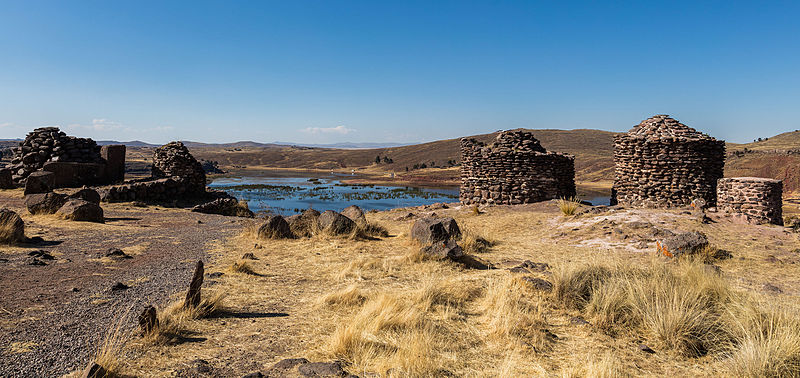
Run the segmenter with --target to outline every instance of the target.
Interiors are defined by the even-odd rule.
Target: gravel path
[[[0,250],[0,377],[49,377],[63,375],[86,365],[106,333],[124,314],[132,318],[147,305],[164,303],[172,294],[186,289],[197,260],[206,260],[210,243],[231,236],[242,228],[243,219],[201,214],[175,209],[126,207],[120,204],[104,205],[107,224],[100,225],[78,222],[59,222],[50,217],[30,216],[24,209],[20,198],[0,196],[1,206],[14,209],[25,219],[27,236],[42,236],[43,242]],[[42,249],[56,257],[45,266],[29,265],[28,252]],[[109,261],[97,259],[111,247],[130,251],[134,258]],[[117,281],[130,286],[125,290],[110,290]]]

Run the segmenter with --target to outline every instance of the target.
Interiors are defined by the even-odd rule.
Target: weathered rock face
[[[12,189],[15,187],[12,176],[12,169],[1,168],[0,171],[0,189]]]
[[[723,177],[725,154],[725,143],[695,130],[665,115],[656,115],[640,123],[626,134],[615,137],[615,180],[612,192],[612,204],[617,203],[630,206],[651,207],[673,207],[688,206],[693,200],[703,199],[708,206],[714,206],[716,202],[716,194],[717,180]]]
[[[188,194],[200,194],[205,193],[206,181],[206,175],[200,163],[194,158],[186,147],[180,142],[171,142],[156,149],[153,159],[152,176],[155,178],[163,178],[175,176],[181,177],[187,181],[186,190]]]
[[[542,147],[532,133],[520,129],[502,132],[492,144],[488,145],[471,138],[462,138],[461,143],[461,154],[462,158],[461,173],[460,201],[465,204],[515,204],[530,203],[562,197],[573,197],[576,193],[574,178],[574,157],[570,155],[548,152]]]
[[[74,221],[84,221],[89,222],[104,223],[104,217],[102,208],[98,204],[80,199],[72,198],[67,200],[67,202],[56,211],[56,214],[66,219]]]
[[[356,223],[349,218],[341,214],[331,210],[327,210],[318,217],[318,223],[322,232],[332,235],[344,235],[349,234],[356,229]]]
[[[17,181],[25,180],[31,173],[42,168],[46,162],[51,161],[57,162],[61,161],[85,163],[104,163],[100,155],[100,147],[91,139],[68,136],[56,127],[47,127],[36,129],[29,133],[19,147],[15,148],[11,167]]]
[[[736,178],[724,178],[719,180],[717,186],[717,210],[724,212],[742,215],[749,221],[753,223],[770,223],[783,226],[782,209],[782,192],[783,186],[782,181],[773,179],[749,177],[738,177]]]
[[[355,205],[351,205],[344,209],[341,214],[347,217],[353,221],[358,225],[364,225],[367,223],[365,215],[362,209]]]
[[[126,149],[126,145],[106,145],[101,147],[100,152],[101,158],[105,160],[105,176],[108,183],[115,183],[124,181],[125,167]]]
[[[257,234],[259,239],[274,239],[291,238],[293,237],[289,225],[283,216],[278,215],[274,215],[268,217],[265,223],[259,227]]]
[[[311,237],[318,226],[318,220],[320,213],[313,209],[305,209],[302,213],[291,216],[286,219],[289,224],[291,231],[295,236],[302,237]]]
[[[453,218],[422,218],[415,221],[411,229],[411,238],[425,245],[460,238],[461,232],[457,224]]]
[[[68,195],[69,198],[79,199],[94,203],[99,205],[101,201],[100,194],[96,190],[88,188],[84,188]]]
[[[58,162],[46,162],[41,170],[50,172],[54,175],[53,184],[53,188],[74,187],[80,187],[84,185],[93,185],[105,183],[105,165],[98,163],[87,163],[65,162],[60,161]]]
[[[441,259],[449,258],[454,260],[463,256],[464,254],[462,248],[453,240],[447,240],[445,241],[439,241],[422,247],[421,252],[426,255],[434,258]]]
[[[28,210],[32,214],[54,214],[67,202],[68,198],[66,195],[52,192],[46,193],[33,194],[25,196],[25,204]]]
[[[180,177],[172,177],[153,180],[127,183],[126,184],[107,187],[102,188],[99,192],[103,201],[112,202],[139,201],[165,201],[178,198],[187,193],[187,189],[188,181]]]
[[[255,214],[247,208],[246,204],[240,202],[235,198],[219,198],[212,201],[193,207],[190,211],[211,214],[215,214],[229,216],[235,216],[253,218]]]
[[[697,253],[701,251],[709,245],[707,237],[703,234],[699,232],[686,232],[665,238],[657,243],[657,248],[662,255],[670,257],[678,257],[685,254],[689,255]]]
[[[8,209],[0,209],[0,243],[6,244],[11,243],[16,243],[25,241],[24,226],[24,222],[16,212]]]
[[[55,176],[52,172],[42,171],[31,172],[26,181],[24,192],[24,195],[43,193],[51,192],[55,187]]]

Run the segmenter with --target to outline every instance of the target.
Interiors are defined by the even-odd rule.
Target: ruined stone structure
[[[206,181],[206,176],[201,164],[193,157],[183,143],[179,142],[171,142],[156,149],[153,159],[152,174],[153,178],[161,178],[177,176],[187,180],[187,185],[186,189],[188,194],[198,194],[205,193]]]
[[[781,180],[751,177],[721,178],[717,186],[717,211],[743,216],[748,221],[754,223],[768,223],[783,225],[782,212],[782,196],[783,184]]]
[[[573,197],[576,193],[574,178],[574,157],[566,154],[547,152],[534,137],[533,134],[522,129],[500,132],[494,142],[488,145],[471,138],[462,138],[461,143],[461,154],[462,158],[461,173],[460,201],[465,204],[516,204],[529,203],[563,197]]]
[[[673,207],[688,206],[694,199],[704,199],[709,206],[716,204],[716,194],[717,180],[723,177],[725,153],[725,143],[695,130],[665,115],[657,115],[641,122],[626,134],[615,137],[614,161],[615,165],[615,179],[612,191],[612,204],[618,204],[646,207]]]
[[[99,192],[103,201],[110,202],[141,201],[154,201],[158,202],[171,201],[188,197],[193,198],[206,196],[206,177],[201,165],[181,142],[172,142],[156,149],[153,159],[152,177],[146,179],[126,182],[124,184],[101,188]]]
[[[73,187],[87,185],[105,184],[122,180],[124,176],[124,167],[125,163],[124,146],[105,146],[101,148],[91,139],[68,136],[56,127],[46,127],[33,130],[18,147],[14,148],[14,155],[9,168],[16,183],[24,183],[28,176],[32,173],[39,170],[49,171],[55,173],[55,187]],[[113,166],[115,170],[113,175],[109,175],[107,171],[108,166]],[[103,151],[117,151],[113,154],[103,153]]]

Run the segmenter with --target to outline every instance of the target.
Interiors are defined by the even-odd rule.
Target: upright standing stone
[[[641,122],[625,134],[615,137],[614,159],[615,163],[615,179],[612,191],[612,204],[647,207],[674,207],[687,206],[697,199],[703,199],[708,206],[715,206],[717,182],[723,175],[725,156],[725,142],[717,140],[677,121],[666,115],[657,115]]]
[[[25,241],[24,226],[24,222],[16,212],[8,209],[0,209],[0,243],[16,243]]]
[[[105,178],[107,183],[116,183],[124,181],[126,154],[126,145],[106,145],[101,147],[100,152],[101,157],[106,161],[105,170]]]
[[[189,308],[197,308],[201,301],[201,287],[203,282],[204,272],[204,266],[202,261],[197,261],[196,268],[187,293],[184,303],[184,307]]]
[[[12,170],[4,168],[0,170],[0,189],[14,189],[13,175]]]
[[[149,306],[144,309],[142,313],[138,316],[138,320],[140,328],[145,335],[150,333],[158,327],[158,323],[157,312],[153,306]]]

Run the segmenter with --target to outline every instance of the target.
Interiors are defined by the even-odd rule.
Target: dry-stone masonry
[[[194,158],[182,142],[171,142],[156,149],[153,159],[152,174],[153,178],[162,178],[176,176],[181,177],[187,181],[186,190],[188,194],[200,194],[205,193],[206,181],[206,176],[201,164]]]
[[[516,204],[529,203],[563,197],[573,197],[576,193],[574,178],[574,157],[566,154],[547,152],[534,137],[532,133],[520,129],[501,132],[493,143],[487,145],[472,138],[462,138],[461,143],[461,153],[462,157],[460,199],[463,204]]]
[[[125,154],[124,146],[106,146],[101,149],[92,139],[68,136],[56,127],[45,127],[36,129],[29,133],[19,146],[13,149],[14,155],[10,166],[6,167],[11,170],[13,180],[17,183],[24,183],[31,174],[39,170],[49,171],[55,173],[55,187],[71,187],[95,184],[103,184],[122,180],[124,174]],[[113,177],[108,175],[107,169],[108,165],[113,165],[114,172]],[[103,150],[116,152],[112,154],[103,154]]]
[[[614,159],[615,163],[615,180],[612,192],[612,204],[618,203],[623,205],[647,207],[675,207],[686,206],[696,199],[704,199],[709,206],[716,204],[716,192],[717,180],[723,177],[725,153],[725,143],[680,123],[666,115],[657,115],[641,122],[626,134],[615,137]]]
[[[782,212],[782,192],[783,186],[782,181],[773,179],[751,177],[721,178],[717,186],[717,210],[725,212],[742,215],[749,221],[755,223],[769,223],[783,225]]]

